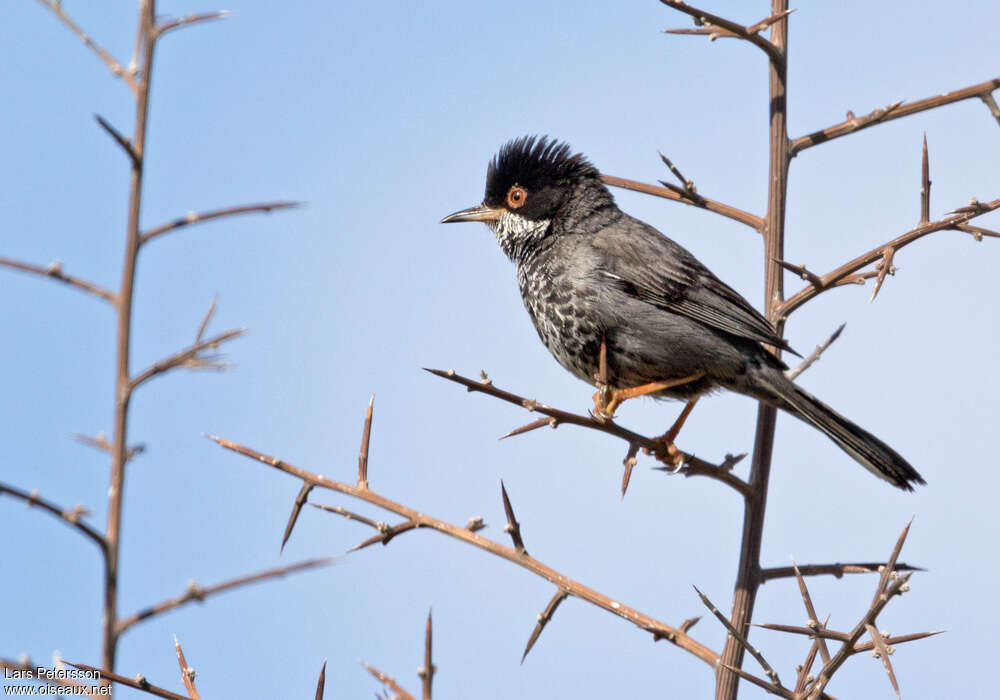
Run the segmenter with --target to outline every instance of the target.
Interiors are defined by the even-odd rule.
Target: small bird
[[[794,352],[771,324],[749,302],[713,274],[682,246],[619,209],[597,170],[581,153],[573,154],[568,145],[545,137],[525,137],[506,143],[488,165],[484,203],[446,216],[441,223],[476,221],[487,223],[503,251],[515,265],[522,299],[542,341],[564,369],[599,389],[594,396],[596,416],[609,420],[622,400],[643,395],[689,401],[675,424],[662,438],[680,459],[672,442],[698,397],[717,389],[728,389],[778,407],[818,429],[869,471],[905,491],[925,482],[918,472],[890,446],[840,415],[786,377],[787,366],[764,345]]]

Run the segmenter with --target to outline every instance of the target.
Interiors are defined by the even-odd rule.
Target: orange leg
[[[698,400],[697,397],[687,403],[671,427],[661,436],[656,440],[664,442],[665,458],[658,453],[657,457],[666,463],[671,464],[677,468],[681,467],[688,456],[679,450],[674,443],[678,434],[689,416]]]
[[[699,372],[692,375],[678,379],[655,382],[639,386],[622,389],[614,389],[605,385],[599,386],[598,391],[593,395],[595,416],[604,420],[611,420],[620,404],[629,399],[661,392],[666,389],[695,381],[705,376],[705,372]],[[687,415],[682,413],[683,419],[679,419],[678,431]],[[689,413],[691,409],[684,409]]]

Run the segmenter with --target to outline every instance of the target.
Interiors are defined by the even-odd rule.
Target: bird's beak
[[[489,222],[499,220],[504,210],[500,208],[492,208],[482,204],[453,213],[443,218],[440,223],[465,222]]]

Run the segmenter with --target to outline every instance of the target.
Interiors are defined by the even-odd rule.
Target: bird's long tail
[[[839,414],[812,395],[785,377],[783,373],[775,372],[767,381],[769,388],[780,397],[779,407],[822,431],[842,449],[868,470],[897,487],[909,491],[913,491],[913,484],[925,484],[924,479],[903,457],[887,444]]]

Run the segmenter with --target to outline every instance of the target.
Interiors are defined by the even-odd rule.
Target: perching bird
[[[441,222],[481,221],[490,225],[503,252],[515,263],[522,298],[542,341],[563,367],[584,381],[600,386],[594,402],[598,412],[610,417],[621,400],[643,394],[689,400],[688,407],[665,438],[671,443],[695,399],[720,387],[744,394],[786,411],[818,429],[872,473],[904,490],[925,482],[918,472],[891,447],[840,415],[785,377],[786,365],[763,345],[792,350],[774,328],[747,300],[716,277],[688,251],[653,228],[621,211],[593,165],[581,154],[573,154],[568,145],[545,138],[525,137],[505,144],[489,165],[483,204],[448,215]],[[606,355],[603,392],[600,385],[602,345]]]

